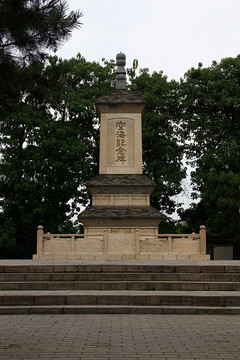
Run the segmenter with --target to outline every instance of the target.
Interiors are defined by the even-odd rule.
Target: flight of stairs
[[[28,263],[20,265],[6,264],[0,266],[0,314],[110,314],[118,313],[127,314],[131,313],[146,314],[240,314],[240,262],[226,265],[219,265],[212,262],[205,264],[168,264],[160,264],[108,262],[99,263],[89,262],[84,263],[80,261],[73,264],[45,263]]]

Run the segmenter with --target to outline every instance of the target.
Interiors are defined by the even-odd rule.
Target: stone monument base
[[[33,259],[50,260],[50,259],[61,260],[143,260],[210,260],[210,256],[206,254],[206,234],[205,227],[201,226],[200,234],[158,234],[158,228],[149,227],[139,228],[134,228],[128,227],[122,228],[112,227],[107,229],[90,227],[85,229],[85,234],[43,234],[43,227],[39,225],[37,239],[37,254],[33,255]]]

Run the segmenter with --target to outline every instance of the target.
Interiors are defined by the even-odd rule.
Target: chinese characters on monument
[[[120,121],[119,120],[116,124],[116,162],[121,162],[123,165],[127,160],[127,134],[126,129],[127,127],[126,122]]]

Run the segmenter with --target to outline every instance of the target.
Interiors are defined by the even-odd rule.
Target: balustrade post
[[[139,255],[140,253],[140,231],[141,230],[137,229],[135,231],[135,247],[136,255]]]
[[[201,255],[206,255],[206,229],[204,225],[201,225],[200,228],[200,247]]]
[[[71,250],[72,254],[75,254],[75,236],[71,236]]]
[[[39,225],[41,226],[38,226],[37,237],[37,255],[42,255],[43,253],[43,226]]]
[[[103,255],[107,255],[107,248],[108,246],[107,241],[108,243],[107,234],[107,229],[104,229],[103,232],[103,250],[102,248]]]
[[[171,254],[172,252],[172,237],[170,236],[168,236],[168,253]]]

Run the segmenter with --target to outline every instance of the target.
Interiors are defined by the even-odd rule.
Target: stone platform
[[[240,261],[144,261],[49,261],[29,260],[15,261],[1,260],[0,265],[0,314],[101,314],[105,313],[114,314],[240,314]]]

